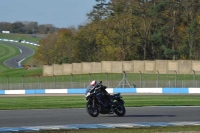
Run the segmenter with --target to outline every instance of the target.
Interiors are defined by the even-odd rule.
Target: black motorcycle
[[[97,117],[99,114],[114,114],[114,113],[118,115],[119,116],[124,116],[126,112],[126,110],[124,106],[124,102],[122,98],[119,93],[107,96],[107,98],[101,91],[101,89],[106,89],[106,86],[104,86],[100,83],[102,83],[101,80],[99,84],[94,87],[86,90],[85,98],[87,101],[86,106],[86,110],[89,115],[93,117]],[[100,101],[98,97],[99,95],[103,97],[102,98],[103,101]],[[101,103],[103,102],[104,104]]]

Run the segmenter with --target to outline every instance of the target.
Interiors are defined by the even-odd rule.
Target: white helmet
[[[98,83],[94,80],[90,82],[91,87],[92,86],[94,86]]]

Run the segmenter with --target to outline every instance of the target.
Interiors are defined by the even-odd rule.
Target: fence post
[[[24,90],[24,76],[22,74],[22,87]]]
[[[108,86],[108,73],[106,71],[106,86]]]
[[[193,76],[193,87],[197,87],[196,84],[196,75],[194,69],[193,71],[194,75]]]
[[[185,87],[184,82],[182,79],[182,88],[184,88]]]
[[[175,70],[174,69],[175,73],[175,89],[177,86],[177,71]]]
[[[40,75],[38,73],[38,89],[40,89]]]
[[[127,72],[123,71],[123,76],[124,74],[123,79],[123,88],[125,88],[126,80],[126,73]]]
[[[54,79],[54,89],[56,89],[56,77],[53,73]]]
[[[91,73],[89,73],[89,82],[91,82]]]
[[[73,88],[73,74],[71,72],[71,88]]]
[[[7,87],[8,91],[10,88],[9,83],[10,85],[9,80],[9,76],[7,74]]]
[[[157,87],[159,87],[159,71],[157,69]]]
[[[140,87],[142,87],[142,75],[141,71],[139,71],[140,73]]]

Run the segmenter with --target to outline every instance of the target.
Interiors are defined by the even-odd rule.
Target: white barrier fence
[[[6,42],[10,41],[11,42],[15,42],[19,43],[28,44],[32,45],[39,46],[39,44],[31,42],[28,42],[24,40],[22,41],[16,40],[4,39],[0,39],[0,41],[5,41]]]
[[[131,94],[166,94],[200,94],[200,88],[107,88],[107,91],[112,94],[113,93]],[[17,94],[85,94],[86,90],[86,88],[70,88],[68,89],[45,89],[27,90],[0,90],[0,95]]]

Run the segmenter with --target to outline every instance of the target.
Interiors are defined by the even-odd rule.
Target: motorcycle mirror
[[[103,81],[98,82],[101,84],[102,82]]]

